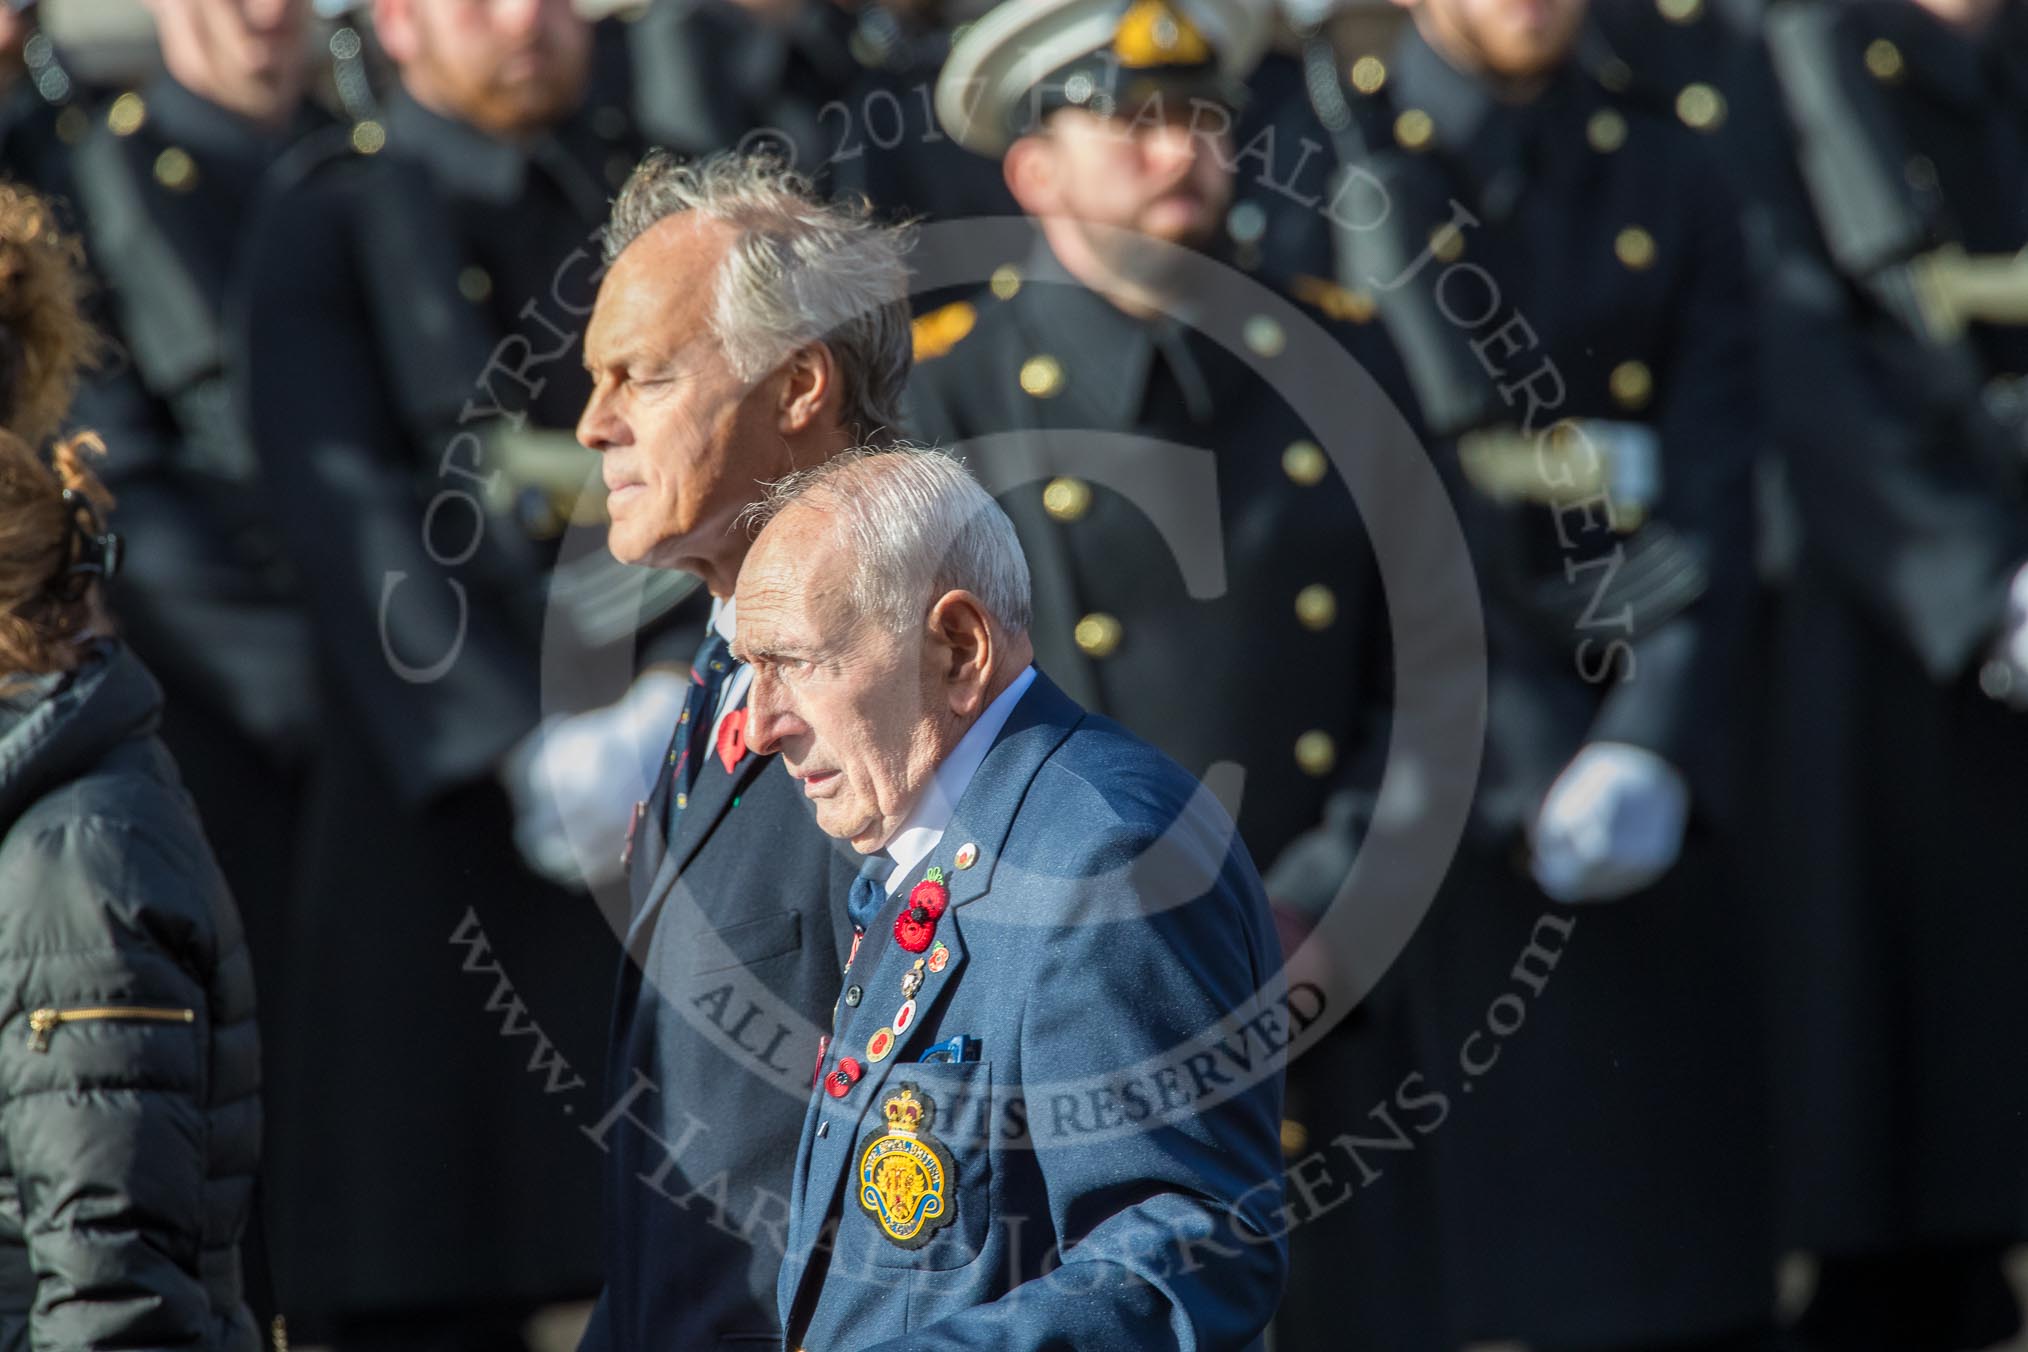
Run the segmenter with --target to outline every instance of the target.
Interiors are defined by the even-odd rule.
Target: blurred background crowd
[[[1188,764],[1246,768],[1240,820],[1303,978],[1359,1007],[1293,1069],[1285,1137],[1294,1274],[1275,1347],[1437,1352],[1504,1339],[1557,1348],[1972,1349],[2016,1339],[2028,1192],[2028,198],[2028,6],[2014,0],[1435,0],[1417,6],[1284,0],[1245,92],[1188,173],[1202,211],[1173,218],[1073,183],[1059,209],[1096,225],[1166,232],[1304,313],[1373,374],[1447,486],[1478,589],[1474,804],[1429,915],[1384,976],[1332,943],[1332,906],[1373,842],[1416,832],[1416,793],[1381,787],[1391,735],[1402,748],[1422,557],[1382,528],[1387,477],[1353,470],[1361,445],[1320,431],[1303,373],[1271,408],[1200,343],[1138,315],[1087,312],[1046,255],[1012,254],[916,296],[914,435],[948,444],[1011,426],[1154,433],[1219,455],[1229,596],[1196,607],[1123,479],[1061,469],[1004,491],[1038,569],[1038,652],[1055,679]],[[127,559],[110,610],[167,693],[162,729],[244,918],[260,1003],[267,1129],[246,1290],[273,1334],[357,1349],[569,1346],[599,1283],[599,1087],[625,898],[609,899],[633,799],[665,746],[708,601],[689,579],[620,568],[604,553],[595,459],[573,436],[588,390],[579,352],[609,200],[646,151],[769,150],[895,221],[1021,216],[1008,172],[939,126],[937,75],[984,0],[376,0],[8,0],[0,9],[0,172],[47,195],[82,246],[106,348],[66,420],[97,433]],[[1298,345],[1285,310],[1219,302],[1230,350],[1269,364]]]

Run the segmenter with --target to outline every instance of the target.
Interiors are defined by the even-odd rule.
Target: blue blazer
[[[631,844],[628,953],[618,981],[604,1112],[582,1129],[603,1153],[606,1286],[582,1345],[584,1352],[773,1347],[780,1339],[773,1294],[784,1242],[792,1156],[805,1107],[817,1039],[828,1023],[851,930],[831,898],[843,895],[857,869],[856,855],[819,831],[798,787],[774,757],[747,756],[729,773],[709,749],[671,840],[661,839],[667,767]]]
[[[1175,764],[1037,676],[981,765],[936,848],[884,905],[853,958],[797,1150],[788,1244],[778,1289],[787,1349],[1235,1349],[1255,1346],[1278,1301],[1287,1269],[1280,1147],[1283,1054],[1295,1012],[1282,991],[1279,951],[1257,875],[1222,808]],[[897,939],[894,920],[934,865],[949,893],[928,948],[911,953]],[[941,1044],[966,1060],[923,1061]]]

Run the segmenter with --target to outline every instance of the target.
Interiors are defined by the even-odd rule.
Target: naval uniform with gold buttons
[[[979,296],[918,320],[918,365],[909,390],[911,432],[967,456],[1016,524],[1034,579],[1037,660],[1080,702],[1121,722],[1201,777],[1233,807],[1249,851],[1267,870],[1297,836],[1321,822],[1329,798],[1352,782],[1372,730],[1361,718],[1381,677],[1374,646],[1384,639],[1374,566],[1351,496],[1316,436],[1274,390],[1291,338],[1265,313],[1245,318],[1235,352],[1176,321],[1142,322],[1072,280],[1041,243],[1027,260],[1002,266]],[[1359,346],[1359,327],[1311,310],[1336,343]],[[1312,298],[1341,300],[1348,313],[1362,313],[1363,299],[1311,278]]]
[[[2019,393],[2028,377],[2028,325],[1969,315],[1933,328],[1890,300],[1916,272],[1952,256],[2013,263],[2028,237],[2028,6],[2012,0],[1972,39],[1916,4],[1785,5],[1768,32],[1794,136],[1769,146],[1796,187],[1801,219],[1782,219],[1766,284],[1772,407],[1804,546],[1780,608],[1766,901],[1779,926],[1775,1034],[1784,1245],[1818,1254],[1820,1278],[1799,1345],[1848,1352],[1928,1346],[1983,1347],[2013,1338],[2021,1313],[2002,1264],[2028,1226],[2028,1049],[2016,1032],[2028,1022],[2028,913],[2021,907],[2028,843],[2022,832],[2028,717],[1993,696],[2009,694],[2005,667],[1992,661],[2028,549],[2028,422]]]
[[[597,1292],[599,1160],[578,1128],[596,1119],[607,1028],[602,990],[619,957],[614,932],[593,904],[536,878],[519,861],[494,767],[538,719],[548,500],[522,494],[506,513],[482,498],[498,422],[471,411],[499,407],[566,442],[588,391],[577,340],[592,301],[611,170],[638,158],[621,86],[599,65],[582,106],[563,123],[511,145],[393,94],[383,116],[302,144],[270,172],[245,268],[232,354],[270,502],[304,583],[327,701],[319,751],[330,811],[304,849],[287,1000],[308,1019],[296,1066],[269,1104],[279,1117],[274,1178],[291,1200],[277,1248],[293,1304],[341,1321],[433,1310],[452,1320]],[[553,1079],[530,1074],[530,1054],[555,1066]]]
[[[1449,64],[1414,29],[1346,95],[1364,141],[1360,168],[1388,193],[1390,221],[1347,241],[1350,278],[1376,276],[1381,325],[1399,352],[1439,468],[1449,479],[1483,589],[1488,661],[1488,737],[1471,827],[1429,917],[1374,999],[1400,1012],[1393,1074],[1309,1135],[1348,1128],[1402,1076],[1419,1071],[1441,1103],[1402,1121],[1415,1145],[1367,1186],[1428,1202],[1432,1278],[1416,1282],[1448,1324],[1428,1346],[1514,1337],[1538,1348],[1671,1346],[1756,1337],[1768,1318],[1767,1194],[1758,1168],[1765,1113],[1755,1038],[1755,916],[1724,867],[1754,582],[1749,480],[1758,437],[1744,261],[1732,202],[1695,115],[1611,92],[1569,59],[1530,101],[1510,102]],[[1681,857],[1657,883],[1610,903],[1572,910],[1546,897],[1527,871],[1527,832],[1552,783],[1584,745],[1624,743],[1662,757],[1689,781],[1692,819]],[[1298,1267],[1331,1263],[1340,1227],[1360,1231],[1387,1214],[1356,1199],[1294,1233]],[[1342,1347],[1324,1297],[1282,1341],[1291,1348]],[[1564,419],[1582,420],[1590,445],[1526,438]],[[1360,1251],[1385,1250],[1385,1236],[1367,1230]]]

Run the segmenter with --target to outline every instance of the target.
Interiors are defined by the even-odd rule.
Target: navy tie
[[[885,879],[891,870],[893,861],[883,852],[877,852],[867,857],[851,887],[848,897],[848,913],[855,927],[862,932],[868,929],[886,898]]]
[[[670,775],[663,820],[665,839],[673,839],[676,826],[704,756],[709,755],[708,732],[723,684],[734,667],[727,640],[714,627],[709,630],[691,668],[691,685],[669,749],[666,765]]]

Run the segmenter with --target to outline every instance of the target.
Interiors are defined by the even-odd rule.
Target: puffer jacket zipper
[[[195,1010],[188,1008],[104,1005],[66,1008],[43,1007],[30,1012],[28,1046],[31,1051],[47,1053],[51,1034],[60,1024],[73,1022],[119,1020],[134,1020],[194,1024]]]

